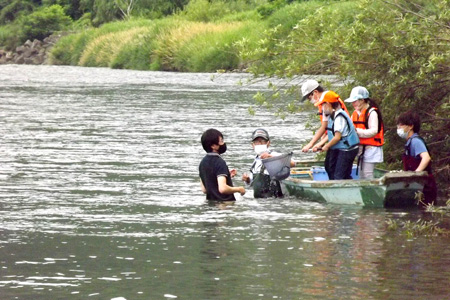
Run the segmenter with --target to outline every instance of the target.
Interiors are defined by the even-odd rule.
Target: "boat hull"
[[[371,180],[326,180],[316,181],[309,178],[296,178],[290,177],[283,181],[284,186],[289,195],[298,197],[306,200],[326,203],[343,204],[370,207],[411,207],[418,206],[419,200],[418,194],[422,191],[427,179],[427,172],[396,172],[378,171],[381,177]]]

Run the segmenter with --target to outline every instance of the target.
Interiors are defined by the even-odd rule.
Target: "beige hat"
[[[302,95],[303,96],[302,100],[306,100],[306,97],[319,86],[319,83],[315,80],[310,80],[312,79],[308,80],[304,83],[303,83],[301,87]]]

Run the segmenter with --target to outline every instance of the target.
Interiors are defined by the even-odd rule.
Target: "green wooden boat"
[[[323,167],[323,162],[311,161],[305,161],[303,162],[298,162],[296,168],[292,168],[290,177],[282,181],[285,188],[289,195],[312,201],[327,203],[354,205],[368,207],[411,207],[418,206],[419,200],[418,194],[422,191],[427,179],[427,172],[421,172],[390,171],[376,169],[374,173],[375,178],[370,180],[357,179],[351,180],[329,180]],[[322,177],[324,171],[326,178]]]

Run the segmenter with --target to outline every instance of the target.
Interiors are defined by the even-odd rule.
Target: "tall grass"
[[[239,66],[238,52],[232,49],[233,43],[242,37],[249,30],[241,31],[245,27],[242,22],[213,24],[215,23],[187,22],[180,26],[157,36],[158,46],[153,53],[152,60],[158,63],[161,70],[172,71],[191,71],[195,72],[206,71],[215,71],[219,69],[235,69]]]
[[[244,12],[251,11],[260,4],[265,3],[265,0],[236,0],[232,1],[220,0],[190,0],[188,4],[185,7],[183,11],[179,12],[179,16],[183,17],[185,19],[190,21],[201,22],[212,22],[220,20],[226,17]]]
[[[56,45],[52,49],[50,56],[50,63],[57,64],[80,65],[80,60],[86,47],[94,40],[101,36],[116,32],[126,31],[133,28],[151,26],[152,20],[138,19],[128,21],[114,22],[106,24],[98,28],[92,28],[76,33],[68,35],[60,39]]]
[[[243,64],[239,58],[235,43],[243,38],[256,40],[263,27],[259,22],[229,22],[213,23],[193,22],[177,17],[150,22],[134,21],[111,23],[96,29],[88,30],[62,38],[53,49],[51,57],[52,64],[63,64],[147,70],[182,71],[201,72],[211,72],[221,69],[230,70],[238,68]]]
[[[112,32],[98,37],[92,40],[85,48],[79,60],[79,65],[84,66],[92,66],[109,67],[111,63],[120,52],[125,45],[134,44],[136,39],[140,36],[148,32],[150,28],[144,27],[137,27],[117,32]]]
[[[284,35],[290,32],[295,25],[301,20],[311,15],[313,15],[318,8],[327,5],[321,0],[312,0],[314,1],[297,2],[284,6],[277,10],[267,19],[268,27],[272,28],[280,25],[280,34]]]
[[[194,0],[187,5],[185,10],[172,17],[159,20],[133,19],[126,21],[109,23],[99,28],[91,29],[67,36],[61,39],[52,51],[51,62],[55,64],[63,64],[149,70],[184,71],[214,71],[220,69],[231,70],[249,65],[239,57],[235,44],[244,39],[248,46],[257,48],[261,33],[268,28],[279,27],[278,38],[286,37],[298,23],[307,20],[321,10],[329,11],[331,19],[340,14],[339,22],[345,22],[346,17],[356,9],[355,1],[341,2],[326,2],[319,0],[296,2],[282,7],[264,21],[256,12],[257,4],[266,2],[262,0],[228,2],[224,0],[209,1],[205,0]],[[319,36],[322,32],[320,21],[314,20],[316,30]],[[334,22],[333,20],[323,20],[323,27],[329,21]]]
[[[216,26],[215,31],[209,31],[194,37],[187,43],[180,47],[174,59],[174,66],[181,71],[192,71],[196,72],[201,71],[213,72],[219,70],[229,70],[242,69],[244,65],[239,56],[239,50],[236,46],[236,42],[243,38],[253,36],[255,40],[258,36],[258,25],[254,22],[248,22],[246,23],[222,23]]]

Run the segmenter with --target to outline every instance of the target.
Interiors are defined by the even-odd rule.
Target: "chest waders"
[[[278,198],[283,196],[281,189],[281,183],[277,180],[271,180],[270,176],[264,173],[265,167],[262,165],[259,173],[254,174],[254,176],[252,184],[254,192],[254,198],[264,198],[273,197]]]
[[[433,203],[436,204],[437,194],[437,184],[432,172],[432,165],[431,160],[430,162],[424,171],[427,171],[428,175],[428,181],[424,187],[423,192],[425,199],[424,203],[429,204]],[[417,157],[412,156],[410,151],[411,141],[405,147],[405,151],[402,156],[403,167],[405,171],[415,171],[421,163],[421,156],[415,156]],[[426,144],[422,138],[418,136],[416,136],[411,139],[416,138],[420,139],[424,143],[427,150],[429,153],[429,150]]]

